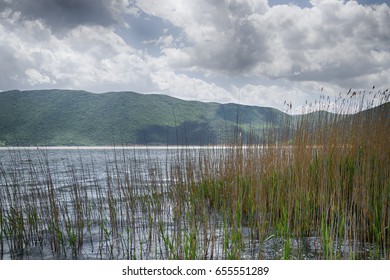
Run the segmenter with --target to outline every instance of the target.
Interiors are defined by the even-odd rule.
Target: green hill
[[[158,144],[162,145],[169,144],[191,145],[222,144],[231,142],[239,135],[243,141],[262,141],[268,134],[282,129],[285,122],[290,116],[275,109],[270,108],[229,104],[208,103],[192,101],[185,101],[164,95],[142,94],[131,92],[113,92],[98,94],[82,91],[60,90],[39,90],[37,91],[12,91],[0,92],[0,145],[6,146],[21,145],[35,146],[44,145],[67,145]]]

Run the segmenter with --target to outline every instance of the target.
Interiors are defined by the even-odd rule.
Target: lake
[[[240,216],[240,224],[232,223],[230,209],[219,209],[208,199],[202,199],[210,196],[209,190],[198,182],[209,181],[209,188],[216,185],[212,178],[217,177],[223,161],[231,147],[210,146],[170,147],[137,146],[133,147],[74,147],[0,148],[0,176],[1,236],[0,259],[235,259],[282,258],[286,248],[286,241],[270,231],[266,238],[260,239],[256,236],[256,229]],[[317,259],[321,253],[320,239],[314,235],[289,239],[287,250],[300,252],[294,257],[301,259]],[[342,251],[347,255],[353,245],[345,243]],[[241,157],[237,157],[230,165],[234,169]],[[244,148],[243,152],[250,155],[251,151]]]
[[[185,176],[186,171],[178,168],[190,162],[194,163],[206,153],[219,153],[221,148],[211,147],[54,147],[44,147],[36,148],[0,148],[0,180],[2,220],[20,219],[22,228],[20,233],[12,227],[14,222],[2,223],[3,231],[1,246],[1,257],[5,259],[58,259],[68,258],[87,259],[157,259],[170,257],[166,247],[171,242],[167,239],[186,226],[186,221],[178,221],[168,195],[170,184]],[[30,216],[35,212],[35,220]]]

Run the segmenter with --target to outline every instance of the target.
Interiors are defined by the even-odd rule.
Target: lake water
[[[196,203],[187,201],[188,189],[181,186],[180,182],[197,182],[199,178],[211,170],[217,173],[219,160],[225,156],[227,147],[149,147],[73,147],[21,148],[0,148],[0,196],[1,216],[0,255],[1,259],[166,259],[175,258],[226,259],[230,258],[253,259],[262,258],[273,259],[282,257],[284,241],[271,235],[260,246],[251,229],[244,226],[238,228],[231,228],[220,214],[211,207],[198,209]],[[306,237],[302,239],[290,240],[289,250],[300,250],[299,259],[316,259],[320,251],[319,239],[315,237]],[[349,244],[344,251],[348,255]]]
[[[188,231],[188,224],[186,220],[179,217],[173,204],[169,188],[173,183],[187,176],[185,165],[191,163],[192,169],[205,154],[217,158],[225,148],[219,147],[149,147],[82,147],[0,148],[0,183],[3,230],[1,245],[1,258],[6,259],[14,258],[29,259],[75,258],[80,259],[163,259],[183,256],[174,256],[169,246],[179,246],[182,238],[180,231]],[[214,224],[210,236],[204,236],[203,250],[213,252],[204,252],[204,258],[222,258],[215,242],[206,241],[212,235],[214,239],[219,239],[218,215],[211,215],[207,225]],[[11,218],[16,220],[22,216],[22,232],[18,233],[16,228],[6,230],[14,225],[10,222]],[[29,214],[32,209],[36,214],[36,221],[32,222]]]

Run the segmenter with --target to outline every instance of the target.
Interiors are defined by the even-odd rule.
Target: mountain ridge
[[[3,146],[20,145],[32,146],[79,145],[146,144],[156,144],[160,145],[171,144],[183,145],[188,144],[225,144],[239,134],[248,139],[250,130],[261,130],[268,127],[280,127],[288,115],[272,108],[233,104],[223,104],[212,102],[187,101],[165,95],[155,94],[143,94],[129,91],[98,93],[93,93],[85,91],[53,89],[49,90],[41,90],[21,91],[17,90],[0,92],[0,142]]]
[[[305,118],[313,123],[313,130],[320,119],[336,119],[341,120],[345,117],[337,118],[337,114],[322,111],[314,112],[304,115],[290,115],[274,108],[245,105],[230,103],[224,104],[213,102],[188,101],[162,94],[145,94],[129,91],[94,93],[82,90],[73,90],[51,89],[49,90],[30,90],[26,91],[14,90],[0,92],[0,146],[87,146],[110,145],[200,145],[236,143],[240,141],[244,143],[262,143],[276,134],[283,135],[277,139],[286,140],[294,134],[294,130],[298,120]],[[380,108],[388,108],[388,105]],[[364,111],[357,114],[365,114]]]

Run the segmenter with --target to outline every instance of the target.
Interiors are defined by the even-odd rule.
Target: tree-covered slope
[[[267,135],[269,129],[274,131],[282,127],[289,116],[275,109],[251,106],[186,101],[163,95],[147,95],[130,92],[114,92],[98,94],[81,91],[59,90],[40,90],[38,91],[9,91],[0,93],[0,145],[101,145],[124,144],[219,144],[231,142],[239,134],[246,142],[250,134],[257,142]]]

